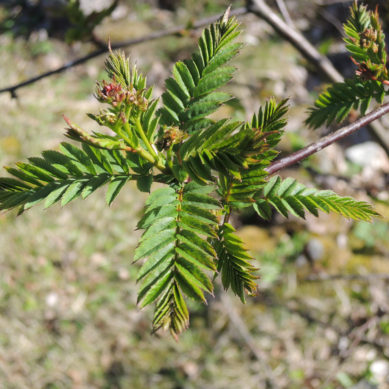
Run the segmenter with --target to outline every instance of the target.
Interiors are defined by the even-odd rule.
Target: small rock
[[[349,344],[350,342],[348,338],[344,336],[342,336],[339,340],[338,346],[339,350],[344,351],[349,347]]]
[[[84,309],[85,304],[87,297],[85,294],[81,293],[82,294],[79,294],[73,302],[71,306],[72,311],[76,314],[77,314],[81,313]]]
[[[188,376],[191,378],[193,378],[197,376],[199,371],[198,365],[196,363],[189,361],[184,363],[183,363],[182,367],[187,376]]]
[[[126,6],[122,5],[118,5],[115,9],[111,15],[112,20],[117,20],[125,18],[128,13],[128,10]]]
[[[53,307],[57,305],[59,298],[58,299],[58,294],[54,292],[50,292],[46,297],[45,302],[46,300],[46,305],[49,307]]]
[[[313,238],[315,239],[312,239],[307,243],[306,248],[308,254],[311,259],[315,261],[322,259],[324,254],[324,248],[322,243],[320,240]]]
[[[113,2],[112,0],[96,0],[92,1],[88,0],[81,0],[80,3],[80,7],[84,14],[87,15],[91,14],[93,12],[99,12],[111,6]]]
[[[106,258],[103,254],[99,252],[96,252],[91,255],[91,262],[97,266],[103,266],[107,264],[108,262]]]
[[[365,168],[368,168],[385,172],[389,172],[389,159],[385,151],[381,146],[374,142],[368,141],[348,148],[345,153],[348,160]]]
[[[341,233],[337,235],[336,240],[338,247],[341,248],[346,249],[348,244],[348,238],[347,234]]]
[[[370,369],[371,372],[374,377],[378,382],[383,383],[385,380],[389,375],[389,362],[384,360],[379,360],[375,361],[371,364]]]

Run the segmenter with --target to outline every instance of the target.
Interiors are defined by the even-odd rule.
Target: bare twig
[[[266,4],[264,0],[247,0],[248,5],[248,9],[271,25],[277,33],[292,44],[308,61],[312,63],[319,72],[332,82],[343,82],[344,78],[343,77],[332,64],[326,56],[321,55],[315,47],[296,29],[290,26],[286,23]],[[379,122],[369,124],[372,134],[385,149],[389,154],[389,136],[387,132]]]
[[[131,46],[159,39],[165,37],[177,34],[189,29],[197,29],[214,22],[219,19],[221,15],[219,14],[196,21],[190,27],[183,25],[163,30],[156,31],[144,36],[110,44],[113,50]],[[0,89],[0,93],[10,93],[12,97],[16,97],[16,92],[17,90],[32,84],[38,81],[56,74],[61,73],[71,68],[84,63],[92,59],[108,52],[108,44],[107,47],[96,50],[84,56],[71,61],[53,70],[46,72],[14,85]],[[233,16],[239,16],[248,13],[247,8],[244,7],[231,10],[230,15]]]
[[[273,27],[275,31],[288,41],[325,76],[330,80],[334,82],[342,82],[344,77],[337,71],[328,59],[328,58],[320,54],[317,50],[300,32],[286,23],[266,4],[264,0],[248,0],[248,9],[264,20]]]
[[[306,281],[311,282],[332,281],[336,280],[353,281],[359,281],[376,282],[379,280],[389,281],[389,274],[373,273],[367,274],[322,274],[310,275],[303,280]]]
[[[377,108],[368,114],[360,118],[353,123],[349,124],[309,145],[298,151],[278,160],[273,163],[266,169],[269,174],[273,174],[284,168],[288,167],[297,163],[311,155],[319,151],[337,141],[357,131],[368,124],[389,112],[389,103],[387,103]]]
[[[342,3],[350,5],[351,1],[352,0],[318,0],[315,2],[317,5],[324,6],[328,6],[336,4],[342,4]]]
[[[294,25],[293,21],[290,16],[289,12],[284,1],[285,0],[276,0],[276,2],[277,6],[283,17],[285,21],[289,26],[294,27]]]
[[[319,15],[327,22],[334,26],[342,37],[343,33],[343,27],[341,22],[334,16],[323,8],[319,11]]]

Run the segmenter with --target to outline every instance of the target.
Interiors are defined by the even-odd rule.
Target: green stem
[[[226,223],[228,223],[231,215],[231,209],[229,209],[229,211],[223,215],[223,219],[221,223],[221,227],[222,226]]]
[[[171,145],[167,151],[167,156],[166,158],[167,164],[172,171],[173,171],[172,156],[172,150],[173,144],[172,147]]]
[[[166,173],[166,169],[164,165],[158,160],[155,159],[155,157],[141,147],[139,147],[135,148],[135,150],[138,154],[151,163],[158,168],[161,172]]]
[[[233,185],[233,181],[232,177],[228,176],[226,177],[227,181],[226,189],[223,195],[223,199],[222,200],[224,205],[223,210],[223,218],[220,224],[220,226],[222,226],[226,223],[228,223],[231,215],[232,210],[230,205],[229,204],[229,199]]]
[[[139,116],[137,116],[135,120],[135,123],[137,131],[147,148],[151,155],[154,156],[156,162],[159,158],[157,154],[151,145],[144,132]]]
[[[123,138],[128,145],[130,145],[130,147],[133,147],[133,145],[129,137],[120,129],[119,129],[116,131],[119,136]],[[127,127],[126,129],[127,133],[128,133]]]
[[[140,121],[139,117],[140,116],[136,117],[135,122],[136,128],[148,151],[147,151],[140,147],[136,148],[137,152],[147,160],[152,163],[155,166],[163,173],[167,173],[167,171],[166,166],[162,163],[161,159],[157,154],[151,145],[144,132]]]
[[[149,151],[142,148],[139,143],[135,145],[128,136],[126,136],[122,133],[120,134],[131,146],[139,155],[151,163],[156,167],[163,173],[167,173],[167,169],[150,144],[145,135],[142,127],[138,116],[135,121],[136,129],[146,146]],[[127,133],[131,135],[131,129],[128,120],[128,116],[129,110],[126,114],[126,117],[124,123],[124,127]]]
[[[167,169],[165,165],[160,161],[162,160],[157,159],[153,156],[147,151],[142,148],[143,147],[138,146],[135,150],[139,155],[151,163],[162,172],[162,173],[167,174],[169,173],[169,169]]]

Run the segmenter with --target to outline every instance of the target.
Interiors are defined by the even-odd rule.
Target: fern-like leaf
[[[120,151],[114,150],[109,151],[95,148],[86,144],[80,149],[68,143],[61,143],[60,151],[44,151],[41,158],[29,158],[29,163],[18,163],[16,168],[5,168],[15,178],[0,177],[0,209],[5,210],[20,207],[20,212],[28,209],[44,200],[46,208],[60,201],[63,206],[78,197],[86,198],[104,184],[109,183],[106,200],[109,206],[126,182],[132,178],[130,171],[130,160],[126,159]]]
[[[252,131],[245,128],[241,122],[229,122],[224,119],[213,124],[207,128],[192,134],[190,138],[180,146],[180,154],[183,165],[188,171],[191,177],[196,180],[205,182],[211,178],[210,170],[214,169],[220,172],[229,172],[236,175],[240,178],[239,170],[245,162],[244,153],[246,149],[250,148],[250,144],[254,135]]]
[[[145,231],[136,250],[134,260],[147,258],[138,274],[138,281],[141,282],[138,298],[138,303],[143,307],[158,300],[153,323],[155,331],[161,327],[169,327],[171,332],[175,337],[187,326],[189,317],[182,293],[196,300],[205,301],[204,291],[212,293],[213,287],[207,273],[216,271],[215,260],[216,253],[206,238],[216,238],[217,219],[211,210],[219,208],[219,203],[208,194],[213,188],[200,186],[192,182],[179,189],[169,187],[158,189],[151,194],[146,203],[145,213],[138,226]]]
[[[330,125],[334,120],[339,123],[346,119],[352,109],[360,109],[362,115],[366,113],[372,99],[374,99],[381,104],[386,94],[384,86],[381,82],[372,80],[363,80],[356,78],[348,79],[343,83],[336,83],[330,86],[327,90],[320,94],[313,107],[309,109],[306,124],[314,128],[317,128],[324,124]]]
[[[254,165],[258,165],[265,166],[271,163],[271,162],[279,153],[274,149],[280,141],[287,122],[285,117],[288,111],[287,99],[281,100],[278,104],[275,99],[271,98],[264,104],[266,105],[260,107],[258,113],[254,114],[250,122],[246,123],[245,128],[250,129],[254,132],[253,138],[251,144],[251,148],[246,151],[246,155],[252,158],[247,160]]]
[[[110,54],[105,62],[105,69],[110,79],[118,83],[123,87],[129,88],[133,88],[137,90],[141,90],[146,88],[146,78],[141,74],[137,70],[136,65],[131,68],[129,58],[126,57],[124,52],[120,51],[114,52],[111,51]]]
[[[286,99],[278,103],[274,99],[270,99],[264,106],[260,108],[257,114],[254,114],[250,122],[246,123],[242,132],[246,137],[246,141],[241,149],[240,154],[243,158],[244,162],[239,167],[238,174],[231,175],[231,170],[225,175],[223,170],[219,175],[218,186],[218,192],[223,200],[224,205],[234,208],[242,208],[251,206],[254,201],[253,197],[261,190],[266,183],[265,179],[268,174],[265,169],[279,153],[274,149],[279,142],[285,126],[286,122],[285,116],[288,110]],[[235,151],[240,148],[234,147]]]
[[[235,69],[224,65],[233,58],[239,51],[241,44],[232,41],[239,35],[238,25],[234,18],[228,19],[223,19],[205,29],[198,43],[199,53],[194,54],[191,59],[176,63],[173,69],[173,78],[169,78],[166,82],[166,92],[162,95],[163,106],[160,111],[161,119],[161,124],[169,126],[177,126],[189,132],[203,128],[211,123],[206,117],[216,110],[219,106],[230,98],[228,94],[214,91],[225,85],[230,80]]]
[[[266,105],[260,107],[258,113],[254,114],[250,122],[246,123],[246,127],[251,128],[255,131],[257,139],[262,142],[266,142],[268,148],[274,148],[279,142],[283,133],[283,130],[287,123],[285,116],[288,111],[288,107],[287,105],[288,99],[281,100],[278,104],[274,98],[270,98],[265,104]]]
[[[387,58],[385,47],[385,36],[379,21],[378,9],[374,12],[368,11],[367,6],[355,2],[351,9],[351,14],[347,22],[344,26],[346,47],[350,53],[354,62],[358,65],[357,73],[364,79],[369,79],[381,81],[387,81],[389,74],[386,66]]]
[[[306,211],[318,217],[318,210],[326,212],[326,213],[333,212],[352,219],[370,221],[373,217],[378,215],[372,208],[370,204],[362,201],[357,201],[350,197],[342,197],[329,190],[319,190],[312,188],[308,188],[294,179],[290,178],[283,180],[278,175],[271,179],[257,196],[254,208],[261,217],[268,220],[271,216],[271,207],[273,207],[286,218],[290,214],[304,219]]]
[[[223,201],[224,205],[233,209],[238,209],[247,207],[253,205],[256,193],[260,191],[266,183],[266,178],[268,174],[265,170],[266,164],[260,165],[251,166],[245,169],[241,169],[240,174],[240,180],[230,175],[219,175],[218,186],[218,192]]]
[[[225,223],[218,229],[218,240],[214,242],[217,253],[218,263],[218,270],[221,274],[221,278],[223,286],[226,290],[230,288],[240,298],[243,303],[245,302],[245,291],[251,295],[256,294],[257,288],[256,280],[259,278],[256,274],[257,269],[250,262],[252,258],[245,249],[240,238],[234,234],[235,230],[229,223]]]

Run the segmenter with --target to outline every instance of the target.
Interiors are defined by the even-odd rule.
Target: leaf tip
[[[62,114],[63,118],[67,124],[71,127],[72,127],[72,124],[69,118],[64,114],[63,115]]]
[[[229,5],[226,10],[224,14],[223,15],[221,22],[223,24],[227,24],[230,17],[231,5]]]

